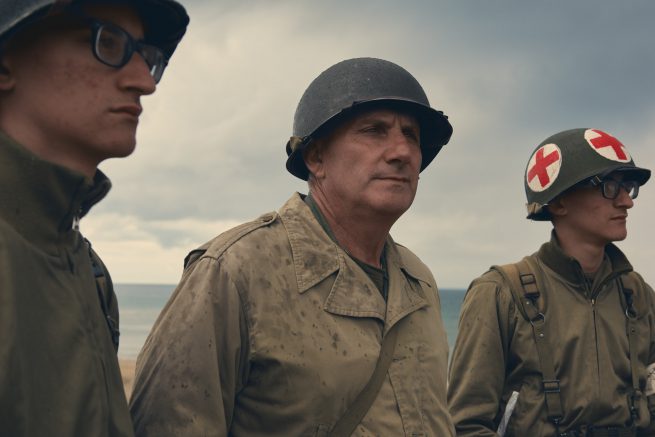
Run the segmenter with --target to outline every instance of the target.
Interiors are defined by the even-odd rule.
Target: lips
[[[142,111],[142,107],[140,105],[136,104],[127,104],[129,105],[125,105],[113,108],[111,110],[112,113],[124,113],[132,116],[136,118],[138,118],[140,115]]]
[[[407,183],[410,182],[410,178],[402,176],[392,175],[384,175],[380,176],[376,176],[375,179],[385,180],[389,180],[397,182],[403,182]]]
[[[612,217],[611,220],[615,220],[624,221],[627,219],[628,215],[627,214],[623,214],[621,215]]]

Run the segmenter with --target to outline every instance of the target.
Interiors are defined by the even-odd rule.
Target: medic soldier
[[[553,223],[552,238],[535,253],[514,264],[493,267],[470,285],[461,310],[458,335],[450,367],[449,404],[458,436],[556,436],[565,437],[654,436],[655,428],[652,418],[655,410],[653,371],[655,367],[655,322],[653,290],[632,268],[626,257],[612,242],[625,240],[627,217],[641,186],[649,179],[651,171],[636,166],[627,149],[618,139],[598,129],[573,129],[555,134],[541,143],[530,157],[525,173],[528,219]]]
[[[189,20],[184,8],[173,0],[111,1],[0,0],[0,436],[133,436],[133,432],[116,354],[118,343],[118,309],[108,272],[77,228],[79,220],[106,195],[111,183],[97,167],[103,159],[128,156],[135,148],[135,135],[141,109],[140,97],[153,93],[175,48],[185,32]]]
[[[452,436],[454,431],[446,403],[446,371],[448,350],[435,280],[427,267],[408,249],[394,242],[389,233],[391,226],[413,203],[420,171],[427,167],[450,137],[453,129],[442,112],[432,109],[420,84],[404,68],[382,59],[358,58],[337,63],[319,75],[307,88],[296,110],[292,139],[287,144],[287,170],[309,184],[309,195],[294,194],[281,209],[222,234],[188,256],[182,280],[155,325],[138,360],[131,406],[137,436],[350,436]]]

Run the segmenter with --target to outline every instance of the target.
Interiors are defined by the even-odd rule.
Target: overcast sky
[[[533,149],[549,135],[568,128],[587,127],[602,129],[624,142],[638,166],[654,167],[655,78],[655,1],[512,1],[251,1],[183,0],[191,18],[189,30],[171,61],[155,95],[145,98],[136,151],[130,158],[104,162],[100,168],[113,180],[113,190],[80,224],[109,267],[116,283],[178,283],[185,253],[232,226],[279,208],[294,191],[306,192],[306,184],[286,172],[284,147],[290,135],[295,107],[308,84],[326,68],[344,59],[367,56],[382,58],[403,66],[420,81],[434,107],[447,113],[455,131],[450,142],[422,174],[414,205],[391,230],[396,241],[413,249],[432,270],[441,288],[464,288],[492,264],[512,262],[536,250],[549,236],[550,224],[525,220],[524,168]],[[655,213],[655,184],[644,186],[629,217],[629,237],[620,245],[634,265],[652,285],[655,281],[653,217]]]

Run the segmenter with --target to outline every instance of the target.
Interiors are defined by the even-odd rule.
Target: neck
[[[580,240],[579,234],[568,232],[565,229],[556,229],[556,233],[560,246],[565,254],[577,260],[580,264],[584,273],[595,273],[601,266],[604,256],[606,243],[596,243]]]
[[[23,125],[17,120],[9,120],[9,122],[4,122],[4,117],[0,122],[0,129],[8,136],[41,159],[67,168],[80,173],[87,177],[92,178],[96,172],[99,161],[90,158],[79,154],[78,150],[84,150],[84,147],[74,147],[71,145],[59,145],[40,135],[38,131],[29,125]]]
[[[339,245],[352,256],[365,263],[376,267],[381,268],[381,258],[385,243],[394,220],[390,222],[381,219],[379,215],[373,217],[362,214],[358,215],[352,211],[345,213],[335,203],[330,201],[318,190],[311,193],[315,203],[324,217]]]

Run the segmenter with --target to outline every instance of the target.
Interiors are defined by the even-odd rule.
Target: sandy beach
[[[124,387],[127,399],[129,400],[131,394],[134,378],[136,360],[132,359],[119,359],[119,361],[123,382]]]

